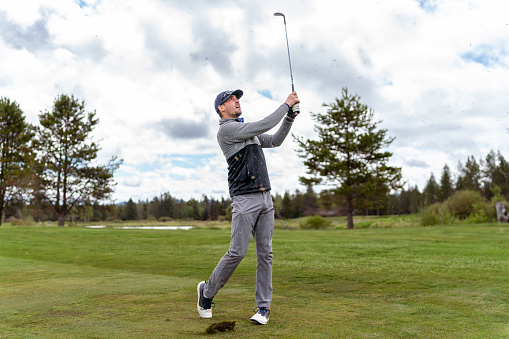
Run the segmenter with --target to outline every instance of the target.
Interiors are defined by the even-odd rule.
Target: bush
[[[426,226],[437,225],[441,223],[440,217],[438,215],[438,208],[439,204],[434,204],[424,208],[422,208],[420,212],[421,218],[421,224],[422,226]]]
[[[420,213],[421,217],[421,226],[427,226],[443,224],[450,224],[455,222],[455,218],[449,211],[448,206],[448,202],[440,204],[441,203],[436,203],[431,205],[425,208],[421,209]]]
[[[449,211],[451,214],[457,217],[461,220],[467,219],[472,213],[475,213],[474,206],[476,204],[483,202],[483,199],[479,192],[466,190],[461,190],[463,191],[458,191],[449,199],[447,203]]]
[[[170,217],[165,216],[161,216],[159,219],[160,222],[166,222],[174,220]]]
[[[496,221],[496,210],[495,203],[491,202],[480,202],[473,204],[473,213],[471,213],[467,219],[467,223],[485,223],[492,222]]]
[[[10,222],[12,226],[31,226],[35,224],[33,218],[29,217],[25,219],[21,219],[21,220],[14,217],[10,217]]]
[[[313,216],[308,216],[304,221],[299,223],[301,229],[322,229],[329,228],[331,225],[331,221],[321,216],[317,215],[311,215]]]

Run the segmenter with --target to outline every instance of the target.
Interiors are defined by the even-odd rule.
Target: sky
[[[179,1],[175,0],[0,0],[0,95],[18,103],[30,123],[37,124],[40,112],[51,111],[54,99],[61,94],[73,95],[86,102],[86,112],[95,111],[100,121],[93,133],[101,148],[97,161],[105,163],[114,155],[124,161],[115,174],[116,188],[112,197],[115,202],[147,200],[166,192],[177,198],[228,197],[227,165],[216,140],[218,117],[213,105],[216,95],[224,90],[243,89],[241,104],[245,122],[260,120],[280,106],[292,91],[283,19],[272,15],[275,11],[285,13],[295,88],[301,101],[301,112],[290,132],[305,139],[316,137],[310,112],[325,112],[323,106],[341,97],[342,88],[346,88],[374,111],[374,117],[394,140],[388,150],[393,153],[389,165],[401,167],[406,187],[416,185],[422,190],[432,171],[438,181],[445,163],[457,174],[458,161],[465,163],[470,154],[479,160],[493,150],[509,158],[509,6],[494,0],[370,0],[348,1],[294,0]],[[273,194],[305,189],[298,181],[306,172],[302,159],[297,156],[297,145],[290,134],[281,147],[265,151]]]

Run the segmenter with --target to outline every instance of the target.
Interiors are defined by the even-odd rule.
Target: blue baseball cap
[[[219,113],[219,111],[218,106],[223,104],[231,95],[235,95],[239,100],[243,95],[243,91],[239,89],[235,90],[224,91],[217,95],[214,106],[217,113]]]

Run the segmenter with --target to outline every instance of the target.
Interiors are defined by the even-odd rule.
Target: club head
[[[285,16],[284,14],[280,12],[276,12],[275,14],[274,12],[274,16],[282,16],[284,20],[285,25],[286,25],[286,21]]]

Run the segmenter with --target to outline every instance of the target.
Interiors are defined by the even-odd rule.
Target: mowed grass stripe
[[[201,337],[209,323],[225,320],[237,320],[235,332],[222,337],[252,337],[325,338],[336,337],[359,338],[486,338],[509,338],[509,227],[500,224],[380,229],[305,231],[274,230],[274,297],[269,326],[253,326],[249,320],[254,306],[255,254],[253,245],[230,281],[215,299],[214,319],[199,319],[195,307],[197,282],[206,279],[229,246],[229,230],[164,231],[41,227],[0,227],[0,337],[168,338],[175,337]]]

